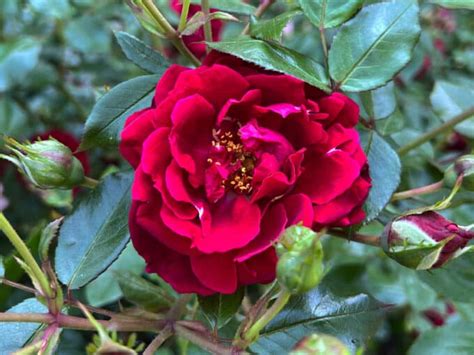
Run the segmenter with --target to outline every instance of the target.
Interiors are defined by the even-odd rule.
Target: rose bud
[[[445,171],[444,180],[446,186],[453,187],[458,177],[462,175],[463,176],[462,187],[470,191],[474,191],[474,155],[464,155],[459,158]]]
[[[13,155],[0,155],[0,156],[16,165],[21,173],[35,186],[42,189],[69,189],[82,183],[84,179],[84,171],[81,162],[75,157],[69,148],[55,139],[42,140],[32,143],[22,144],[10,138],[7,138],[7,147],[12,151]]]
[[[298,342],[290,353],[290,355],[350,355],[351,353],[349,349],[337,338],[329,335],[324,334],[320,334],[314,333],[304,338]]]
[[[464,229],[437,213],[432,211],[428,211],[420,214],[415,214],[399,217],[386,226],[382,238],[384,249],[387,255],[399,263],[407,267],[419,270],[423,270],[440,267],[452,259],[469,250],[466,246],[469,241],[474,237],[474,233]]]
[[[298,294],[306,292],[317,286],[323,277],[323,249],[318,235],[310,229],[302,226],[292,226],[287,229],[280,239],[276,249],[279,256],[277,267],[277,279],[285,288],[293,294]]]

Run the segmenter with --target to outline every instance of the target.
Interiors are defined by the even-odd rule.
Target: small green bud
[[[290,353],[290,355],[350,355],[351,353],[349,349],[337,338],[329,335],[323,334],[319,334],[315,333],[308,336],[304,338],[298,342]]]
[[[453,187],[459,175],[463,175],[462,187],[469,191],[474,191],[474,155],[464,155],[457,159],[454,164],[453,164],[446,169],[444,177],[444,181],[445,185],[449,187]]]
[[[16,165],[21,173],[26,176],[33,185],[42,189],[70,189],[81,184],[84,180],[84,171],[81,163],[73,154],[69,148],[55,139],[42,140],[32,143],[21,144],[10,138],[6,138],[7,146],[12,152],[12,155],[0,155],[0,157],[5,159]]]
[[[323,276],[323,249],[318,235],[310,229],[302,226],[291,226],[282,235],[276,248],[279,258],[277,266],[277,279],[287,290],[293,294],[298,294],[306,292],[318,285]]]

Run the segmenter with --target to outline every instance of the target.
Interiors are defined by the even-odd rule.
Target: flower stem
[[[443,187],[443,180],[442,180],[435,183],[417,188],[412,189],[400,192],[393,194],[391,201],[394,201],[406,199],[418,196],[435,192],[439,190]]]
[[[291,295],[289,291],[283,288],[280,292],[275,301],[272,305],[245,333],[243,339],[246,342],[247,346],[253,342],[257,339],[260,332],[283,308],[289,300]]]
[[[342,238],[351,241],[373,246],[380,247],[381,243],[381,238],[378,236],[367,235],[359,233],[349,233],[342,230],[338,230],[332,229],[327,232],[330,235]]]
[[[147,347],[144,351],[143,355],[151,355],[155,354],[156,350],[159,349],[166,340],[174,334],[173,329],[171,325],[167,325],[154,339]]]
[[[81,185],[82,186],[90,189],[94,189],[99,183],[99,181],[89,177],[85,176],[84,180]]]
[[[276,0],[263,0],[256,10],[254,16],[257,19],[261,17],[269,7],[274,4]],[[250,31],[250,26],[251,25],[247,24],[242,32],[243,35],[245,35],[249,33]]]
[[[178,33],[171,25],[155,5],[152,0],[143,0],[143,4],[146,9],[164,32],[163,34],[167,37],[178,50],[182,54],[188,58],[196,66],[200,65],[200,62],[183,42]]]
[[[49,298],[53,297],[53,292],[47,279],[45,274],[44,274],[36,261],[30,251],[26,245],[6,218],[3,213],[0,212],[0,229],[5,234],[24,261],[29,267],[34,277],[36,278],[41,290],[39,290],[43,295]]]
[[[178,32],[181,33],[184,29],[186,25],[189,12],[190,4],[190,0],[183,0],[182,8],[180,17],[180,21],[178,27]]]
[[[209,19],[210,11],[209,0],[201,0],[201,7],[205,17],[207,19],[205,23],[204,24],[204,33],[205,41],[208,42],[212,42],[213,40],[212,33],[211,20]],[[210,49],[207,45],[206,49],[207,53],[211,50]]]
[[[406,154],[413,149],[416,148],[440,134],[469,118],[474,115],[474,106],[468,110],[456,116],[437,127],[436,127],[417,138],[398,149],[398,153],[401,157]]]

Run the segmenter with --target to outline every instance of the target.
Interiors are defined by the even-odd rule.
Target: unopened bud
[[[277,279],[290,293],[297,294],[306,292],[318,285],[323,276],[323,249],[318,235],[310,229],[302,226],[291,226],[282,235],[276,248],[279,258],[277,266]]]
[[[32,143],[21,144],[10,138],[6,138],[7,146],[12,152],[12,155],[0,155],[0,157],[5,159],[16,165],[21,173],[26,176],[31,183],[37,187],[44,189],[68,189],[81,184],[84,180],[84,171],[81,162],[74,156],[69,148],[55,139],[42,140]]]
[[[419,270],[423,270],[440,267],[452,259],[471,249],[465,246],[474,237],[474,233],[464,229],[437,213],[432,211],[428,211],[420,214],[416,214],[408,215],[397,218],[386,226],[382,238],[383,246],[386,254],[399,263],[407,267]]]
[[[470,191],[474,191],[474,155],[464,155],[457,159],[454,164],[447,168],[445,172],[444,181],[446,186],[450,187],[454,186],[456,181],[459,176],[463,176],[462,187]]]
[[[315,333],[304,338],[298,342],[290,353],[290,355],[350,355],[351,353],[349,349],[337,338],[329,335],[323,334],[317,334]]]

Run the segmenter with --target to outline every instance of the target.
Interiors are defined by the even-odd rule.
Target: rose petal
[[[154,97],[154,101],[155,105],[157,105],[166,98],[170,91],[174,88],[175,84],[181,73],[191,70],[191,69],[180,65],[172,64],[164,73],[160,79],[157,85]]]
[[[272,246],[284,230],[287,223],[287,218],[285,209],[282,204],[278,204],[278,205],[271,207],[264,215],[261,222],[259,235],[247,245],[239,251],[235,257],[235,260],[240,263],[262,252]]]
[[[261,213],[258,206],[249,202],[246,197],[238,195],[233,197],[230,192],[224,198],[218,201],[218,203],[211,205],[209,210],[204,210],[201,220],[203,230],[201,239],[196,240],[195,245],[199,250],[205,253],[224,252],[240,248],[246,245],[257,236],[260,230],[260,221]]]
[[[334,150],[322,155],[313,155],[305,161],[303,166],[305,170],[298,179],[296,191],[308,195],[311,199],[313,203],[320,204],[325,204],[343,193],[350,188],[359,175],[361,170],[359,164],[346,153],[338,150]]]
[[[303,105],[305,101],[304,82],[288,75],[275,75],[260,74],[245,77],[253,89],[260,89],[262,93],[262,104],[265,106],[282,103],[291,104],[297,106]]]
[[[238,275],[239,283],[246,285],[258,283],[265,284],[273,281],[276,276],[276,266],[278,259],[275,251],[273,247],[271,247],[259,254],[258,254],[242,263],[237,264]]]
[[[199,177],[203,177],[206,161],[211,144],[212,134],[212,129],[215,123],[215,112],[211,105],[201,95],[194,95],[177,102],[172,114],[173,127],[169,136],[169,140],[172,154],[178,164],[184,169],[190,173]]]
[[[237,288],[237,273],[236,266],[230,254],[219,254],[198,254],[191,256],[191,265],[194,273],[203,285],[212,290],[224,294],[231,294],[235,292]]]
[[[313,206],[311,201],[307,195],[301,194],[293,194],[283,199],[282,203],[285,208],[287,219],[287,227],[301,223],[307,227],[311,227],[313,222]]]
[[[140,161],[143,143],[148,136],[154,129],[153,123],[154,109],[145,109],[134,113],[127,119],[124,127],[121,133],[121,140],[119,145],[119,149],[122,156],[135,168],[137,167]]]

